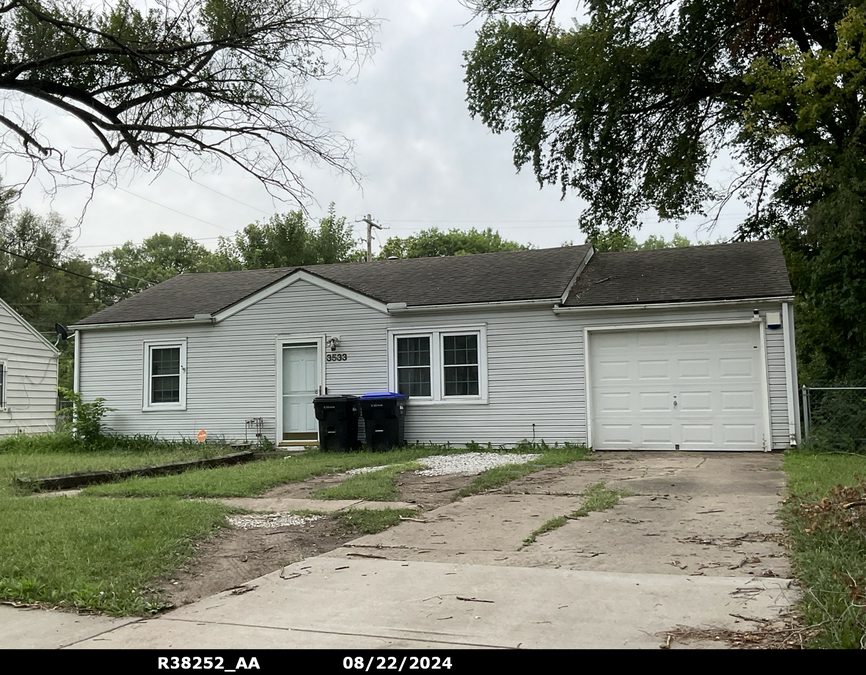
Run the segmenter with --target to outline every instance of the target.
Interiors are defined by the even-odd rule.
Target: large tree
[[[265,223],[256,222],[247,226],[232,239],[221,237],[217,253],[219,265],[227,269],[253,269],[334,263],[360,260],[361,253],[356,247],[352,226],[346,222],[345,217],[337,217],[333,202],[327,215],[316,224],[310,223],[302,211],[295,211],[275,215]]]
[[[298,173],[298,161],[320,162],[352,172],[348,141],[321,128],[307,85],[312,81],[334,77],[345,63],[358,64],[370,51],[376,22],[359,15],[337,0],[162,0],[142,9],[130,0],[94,4],[83,0],[11,0],[0,7],[0,87],[9,99],[20,98],[20,105],[6,105],[0,113],[4,151],[20,153],[55,174],[94,179],[106,167],[111,171],[124,161],[147,170],[160,169],[174,159],[193,171],[201,161],[213,160],[238,166],[262,182],[275,196],[304,201],[307,193]],[[90,162],[69,161],[62,139],[44,137],[33,119],[36,103],[44,104],[80,123],[92,137],[96,154]]]
[[[762,57],[774,63],[779,47],[806,51],[835,48],[837,38],[834,26],[843,18],[851,2],[802,0],[684,0],[661,2],[654,0],[616,0],[586,3],[586,20],[565,30],[556,23],[557,0],[478,0],[467,2],[488,19],[478,32],[476,47],[465,55],[469,110],[495,132],[509,132],[514,134],[514,163],[519,167],[530,164],[540,184],[558,184],[563,192],[574,190],[589,203],[580,220],[587,232],[603,227],[631,230],[649,208],[664,218],[680,218],[730,196],[707,182],[707,168],[724,148],[742,162],[743,172],[728,188],[756,201],[771,197],[770,177],[786,160],[786,146],[775,147],[753,133],[744,119],[744,111],[763,86],[752,77],[752,64]]]
[[[378,258],[398,257],[405,258],[432,257],[521,250],[527,247],[516,242],[506,240],[490,228],[480,231],[473,228],[466,231],[452,229],[446,232],[434,227],[404,238],[389,237]]]
[[[648,0],[616,0],[586,3],[586,20],[566,30],[556,24],[557,1],[478,0],[468,3],[487,17],[474,49],[465,56],[469,109],[494,131],[514,133],[514,160],[517,166],[531,165],[539,182],[578,192],[590,205],[580,223],[591,236],[610,228],[626,238],[649,209],[674,220],[737,196],[750,204],[751,213],[738,228],[741,239],[775,236],[782,240],[797,300],[798,352],[801,378],[807,382],[866,382],[866,201],[866,4],[849,0],[681,0],[661,3]],[[741,172],[719,191],[705,179],[711,162],[723,151],[737,158]]]
[[[220,271],[231,268],[224,260],[196,241],[180,233],[172,235],[158,233],[144,240],[139,244],[129,241],[119,247],[98,254],[93,261],[96,267],[104,272],[115,286],[102,287],[101,292],[107,302],[117,301],[130,294],[124,288],[131,292],[137,292],[184,272],[197,272]]]
[[[28,210],[14,211],[7,206],[12,195],[6,191],[5,197],[0,197],[0,297],[48,339],[53,338],[55,323],[67,326],[102,308],[103,304],[98,291],[101,282],[94,273],[91,263],[83,258],[71,245],[71,232],[57,215],[40,216]],[[61,386],[72,387],[72,368],[73,348],[70,340],[58,344],[61,351],[59,366]]]

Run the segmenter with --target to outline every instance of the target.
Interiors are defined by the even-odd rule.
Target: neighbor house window
[[[391,386],[393,390],[419,400],[431,402],[454,401],[486,402],[486,358],[485,354],[486,336],[485,329],[481,327],[469,329],[430,329],[415,331],[391,330]]]
[[[145,378],[144,387],[144,410],[175,409],[185,409],[186,371],[186,342],[146,342],[144,353]]]

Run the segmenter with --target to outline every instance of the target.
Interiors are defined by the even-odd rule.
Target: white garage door
[[[589,333],[591,444],[597,450],[643,449],[650,450],[765,450],[766,405],[763,392],[762,359],[759,325],[745,325],[666,329],[593,331]]]

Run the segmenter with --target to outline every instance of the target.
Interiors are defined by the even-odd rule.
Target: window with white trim
[[[435,401],[486,401],[486,336],[484,328],[449,328],[418,331],[391,330],[391,386],[394,391],[407,395],[417,400]]]
[[[186,409],[186,340],[177,342],[144,342],[144,393],[143,410]]]

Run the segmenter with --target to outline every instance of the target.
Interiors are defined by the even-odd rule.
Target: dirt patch
[[[265,529],[228,528],[215,537],[197,544],[193,560],[185,567],[159,583],[156,588],[171,604],[178,606],[227,590],[243,592],[242,586],[252,580],[308,557],[319,555],[338,548],[360,536],[331,516],[299,525]],[[423,476],[410,472],[398,476],[399,501],[417,504],[423,512],[449,503],[459,490],[467,486],[476,477],[461,475]],[[312,493],[322,488],[338,485],[347,478],[348,473],[312,478],[300,483],[287,484],[268,491],[262,498],[309,498]]]
[[[315,556],[335,549],[359,535],[349,531],[333,518],[324,518],[306,524],[270,529],[251,529],[229,528],[214,537],[197,544],[193,560],[186,566],[157,585],[157,589],[174,607],[231,589],[237,590],[249,581],[311,556]]]
[[[434,509],[449,503],[453,500],[458,492],[469,485],[478,476],[472,475],[455,474],[438,476],[423,476],[411,471],[398,475],[397,486],[400,493],[399,501],[416,504],[424,511]]]

